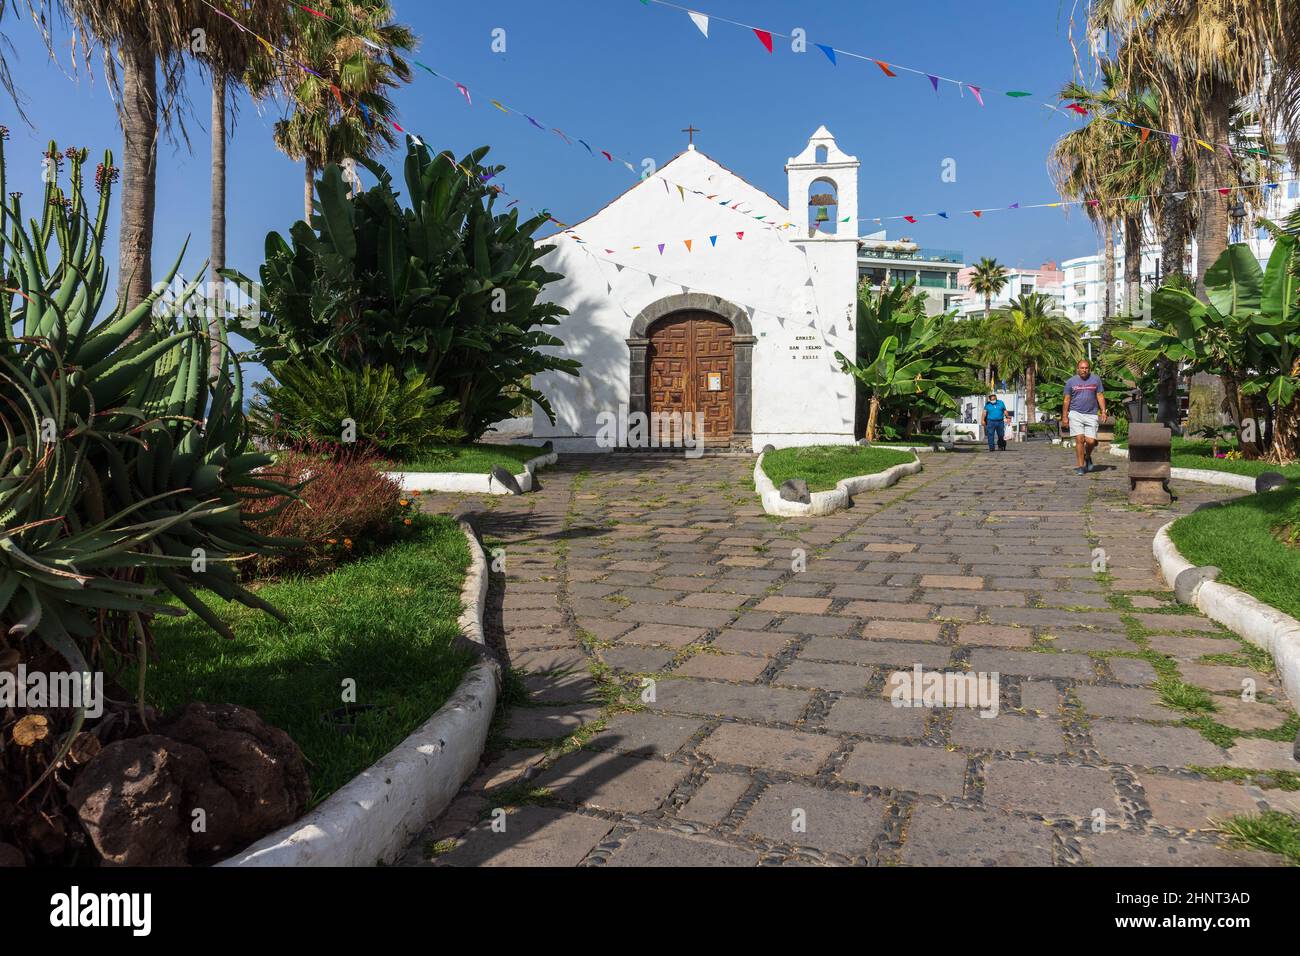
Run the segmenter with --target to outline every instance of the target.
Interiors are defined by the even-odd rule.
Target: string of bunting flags
[[[1032,92],[1018,89],[1002,90],[949,77],[936,72],[915,68],[870,55],[852,51],[835,45],[813,42],[813,46],[824,54],[832,67],[837,66],[840,56],[874,64],[886,78],[895,78],[904,73],[926,78],[937,95],[941,84],[955,86],[962,98],[968,90],[980,107],[985,107],[985,95],[999,93],[1013,101],[1036,96]],[[732,19],[704,13],[668,0],[639,0],[645,6],[655,5],[686,13],[699,32],[708,39],[711,22],[720,22],[752,32],[768,54],[774,53],[774,38],[794,40],[803,38]],[[1172,151],[1176,152],[1185,136],[1176,133],[1121,120],[1099,113],[1097,118],[1141,131],[1143,144],[1152,133],[1167,137]],[[1268,150],[1256,147],[1235,146],[1230,143],[1213,144],[1197,135],[1190,139],[1210,152],[1221,149],[1230,154],[1237,153],[1268,156]],[[1051,103],[1042,104],[1062,114],[1068,111],[1080,117],[1088,116],[1091,110],[1081,102],[1069,103],[1063,110]]]

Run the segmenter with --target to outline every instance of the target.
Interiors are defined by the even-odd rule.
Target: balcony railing
[[[922,247],[915,250],[898,250],[879,247],[859,246],[858,257],[865,259],[946,263],[964,265],[963,253],[959,250],[951,250]]]

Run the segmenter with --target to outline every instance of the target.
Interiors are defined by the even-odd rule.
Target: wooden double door
[[[703,413],[704,440],[710,444],[723,444],[732,438],[734,423],[734,370],[733,329],[729,323],[707,312],[692,311],[672,314],[650,328],[647,356],[647,384],[648,410],[651,414],[682,414],[694,425],[696,412]]]

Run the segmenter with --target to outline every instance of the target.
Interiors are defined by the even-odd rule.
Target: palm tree
[[[313,5],[329,19],[298,12],[290,51],[295,59],[314,70],[317,76],[298,69],[277,78],[294,111],[274,125],[275,145],[290,158],[304,163],[304,216],[310,222],[315,174],[331,163],[372,156],[397,144],[395,130],[387,123],[395,111],[388,92],[411,77],[410,67],[401,54],[413,49],[417,39],[408,27],[393,22],[393,11],[387,0],[323,0]],[[259,77],[259,85],[273,81],[273,77]]]
[[[1244,97],[1254,97],[1262,136],[1267,145],[1276,129],[1284,132],[1293,161],[1300,161],[1300,114],[1293,108],[1300,77],[1300,22],[1289,5],[1269,0],[1096,0],[1091,6],[1091,25],[1120,41],[1115,60],[1122,73],[1156,89],[1161,104],[1163,128],[1180,134],[1186,147],[1183,155],[1192,167],[1196,184],[1203,190],[1235,181],[1239,156],[1222,149],[1232,137],[1232,114]],[[1199,194],[1195,233],[1198,252],[1197,289],[1204,290],[1204,275],[1227,247],[1230,198],[1213,191]],[[1210,148],[1197,145],[1202,139]]]
[[[184,104],[183,76],[187,58],[205,48],[208,56],[247,45],[252,40],[212,7],[227,7],[232,17],[277,37],[273,25],[284,22],[287,5],[279,0],[218,0],[211,6],[201,0],[170,0],[166,4],[146,0],[29,0],[33,15],[47,24],[56,10],[65,18],[88,58],[95,46],[105,47],[104,66],[107,80],[116,97],[123,134],[123,147],[118,286],[120,302],[129,309],[152,291],[152,248],[157,170],[157,142],[160,129],[170,129],[174,121],[179,125]],[[47,30],[44,37],[53,56],[52,34]]]
[[[984,296],[984,318],[988,320],[991,310],[991,299],[1006,287],[1008,280],[1008,271],[993,258],[983,257],[973,268],[968,284],[971,290]]]
[[[986,361],[996,362],[1000,370],[1023,375],[1026,388],[1026,419],[1031,425],[1036,419],[1036,392],[1040,370],[1066,368],[1083,354],[1079,328],[1054,309],[1052,298],[1042,293],[1029,293],[1013,300],[1008,308],[997,312],[989,324],[986,337],[979,350]]]

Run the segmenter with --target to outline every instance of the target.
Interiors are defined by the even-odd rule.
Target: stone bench
[[[1135,504],[1168,504],[1172,499],[1167,485],[1171,475],[1171,430],[1163,425],[1151,423],[1135,423],[1130,425],[1128,442],[1130,491],[1129,502]]]

